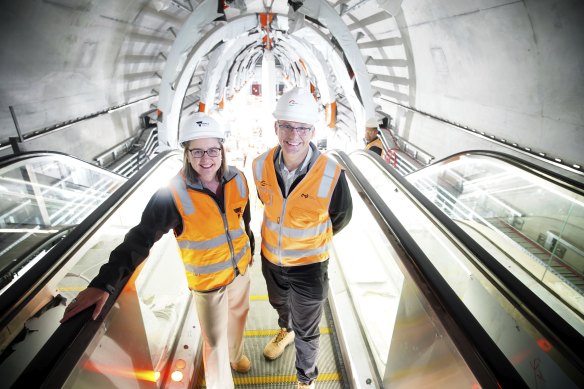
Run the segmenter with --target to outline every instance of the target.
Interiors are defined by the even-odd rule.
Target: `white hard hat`
[[[203,113],[195,113],[182,119],[179,134],[179,142],[181,145],[191,140],[205,138],[218,138],[222,143],[224,140],[224,132],[220,123],[211,117]]]
[[[365,127],[368,128],[377,128],[379,123],[377,119],[375,118],[368,118],[366,121]]]
[[[319,115],[318,107],[313,95],[306,90],[298,87],[295,87],[281,96],[276,105],[273,115],[277,120],[282,120],[303,123],[313,125],[318,121]]]

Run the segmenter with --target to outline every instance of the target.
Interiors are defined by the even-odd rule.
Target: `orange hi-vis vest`
[[[384,158],[386,153],[382,142],[377,136],[375,139],[368,143],[367,144],[365,148],[365,150],[368,150],[373,147],[378,147],[381,151],[381,157]]]
[[[203,187],[200,182],[187,184],[185,177],[179,174],[171,180],[170,188],[176,205],[183,221],[183,231],[177,238],[190,290],[207,291],[216,289],[229,284],[235,279],[237,273],[245,274],[247,267],[251,260],[251,252],[249,238],[245,230],[243,214],[248,201],[248,187],[244,176],[236,169],[230,166],[224,177],[227,181],[224,185],[224,214],[214,199],[208,194],[203,191]]]
[[[329,246],[332,240],[332,225],[328,211],[331,198],[341,172],[341,166],[320,153],[306,175],[285,199],[278,184],[275,168],[274,159],[276,147],[255,159],[253,165],[254,178],[260,199],[264,205],[264,217],[261,230],[262,238],[261,250],[264,257],[272,263],[282,266],[293,266],[304,265],[326,261],[329,257]]]

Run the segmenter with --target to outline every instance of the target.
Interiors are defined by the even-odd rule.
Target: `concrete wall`
[[[155,55],[160,51],[166,51],[174,38],[166,29],[156,30],[156,23],[147,21],[150,13],[146,1],[134,0],[117,1],[77,0],[62,0],[44,1],[24,0],[16,2],[3,2],[0,13],[0,143],[5,143],[9,137],[17,135],[8,107],[13,106],[23,134],[28,133],[135,101],[154,94],[151,90],[158,88],[160,80],[154,73],[159,72],[163,65],[163,58]],[[127,126],[136,119],[135,112],[131,112],[131,116],[124,118],[117,114],[105,120],[92,120],[88,128],[76,125],[62,133],[74,144],[80,144],[89,139],[95,140],[98,146],[123,138],[136,126]],[[112,131],[121,131],[108,142],[101,137]],[[103,127],[110,121],[117,127],[109,129]]]
[[[129,138],[138,134],[140,130],[139,116],[150,109],[150,105],[155,99],[150,98],[96,117],[65,126],[54,131],[27,139],[18,145],[21,152],[32,151],[55,151],[62,152],[93,163],[96,156]],[[0,156],[12,154],[12,148],[6,148],[0,151]]]
[[[415,66],[415,100],[409,105],[416,110],[445,120],[437,120],[410,111],[411,120],[401,120],[400,135],[440,159],[456,152],[471,149],[510,150],[489,141],[470,135],[444,122],[454,123],[492,135],[573,163],[584,165],[584,26],[584,6],[582,2],[565,0],[501,1],[485,0],[472,2],[464,1],[440,2],[425,0],[403,2],[402,7],[408,33]],[[383,110],[394,114],[399,120],[406,110],[388,102],[381,102]]]

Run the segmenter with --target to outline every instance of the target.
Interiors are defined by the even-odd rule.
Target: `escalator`
[[[564,242],[582,235],[581,222],[583,191],[581,186],[519,161],[494,153],[479,152],[457,155],[403,178],[387,167],[378,157],[361,152],[351,154],[351,162],[357,166],[363,182],[369,182],[374,188],[374,206],[387,216],[384,220],[409,254],[411,263],[435,296],[442,298],[434,308],[448,313],[480,357],[480,362],[496,374],[497,382],[504,387],[516,386],[539,387],[553,383],[553,387],[580,387],[583,381],[583,363],[579,350],[584,347],[581,292],[572,281],[557,277],[551,266],[541,268],[536,260],[529,262],[529,253],[500,230],[488,228],[485,216],[507,218],[517,227],[522,226],[524,234],[537,235],[539,230],[547,230],[551,224],[563,224],[561,238]],[[416,365],[417,357],[406,363],[407,344],[402,348],[392,340],[383,382],[387,385],[397,385],[395,368],[401,363]],[[504,362],[509,363],[521,378],[514,382],[504,382]],[[584,259],[565,256],[574,267],[582,266]],[[469,212],[471,200],[475,210],[489,211],[486,215],[479,212]],[[401,350],[401,354],[394,356],[397,363],[390,363],[395,350]],[[519,191],[526,191],[526,196],[518,196]],[[549,209],[566,211],[553,213]],[[491,190],[484,193],[484,185]],[[503,187],[503,176],[508,185]]]
[[[542,387],[543,382],[556,387],[578,387],[584,377],[581,358],[576,352],[582,344],[581,319],[568,304],[550,304],[519,289],[514,283],[523,284],[490,264],[489,251],[480,249],[472,238],[459,234],[463,220],[452,221],[436,203],[456,212],[456,203],[427,193],[432,183],[424,169],[406,179],[394,176],[383,161],[369,154],[358,152],[352,154],[330,153],[346,170],[355,206],[353,221],[335,237],[329,272],[330,284],[329,303],[322,321],[319,388],[424,387]],[[137,218],[151,194],[180,168],[179,155],[167,152],[152,160],[138,175],[124,182],[79,224],[46,251],[39,262],[47,262],[41,267],[23,267],[28,278],[19,273],[3,290],[1,315],[3,336],[0,372],[10,387],[108,387],[167,388],[204,387],[200,354],[200,334],[190,295],[181,279],[181,264],[172,235],[165,236],[120,292],[112,296],[99,320],[91,321],[89,310],[59,327],[65,303],[86,285]],[[294,352],[290,346],[280,360],[269,363],[260,356],[264,345],[276,329],[275,314],[267,302],[257,254],[252,273],[252,304],[246,330],[246,351],[255,366],[248,375],[233,374],[237,388],[291,387],[295,385]],[[414,176],[425,177],[418,185]],[[251,219],[259,223],[257,214]]]
[[[66,155],[51,153],[27,153],[0,161],[0,184],[2,188],[3,239],[7,235],[11,240],[2,239],[2,275],[3,283],[0,298],[1,345],[0,374],[6,387],[62,387],[66,379],[59,374],[56,364],[64,364],[69,374],[84,353],[103,347],[97,339],[108,341],[117,337],[115,348],[120,359],[130,359],[134,367],[124,371],[124,364],[115,359],[104,361],[88,358],[82,361],[84,371],[91,371],[95,386],[99,386],[100,377],[111,386],[120,386],[107,371],[110,362],[119,365],[121,376],[134,376],[155,382],[166,377],[155,377],[156,366],[165,365],[174,351],[169,346],[175,341],[192,306],[186,283],[161,280],[163,275],[185,277],[172,233],[164,236],[146,264],[136,271],[128,286],[110,298],[106,314],[97,321],[88,321],[89,310],[63,325],[59,325],[66,303],[86,286],[109,256],[109,252],[119,244],[127,231],[139,221],[142,210],[152,194],[182,167],[180,152],[167,152],[159,155],[129,180]],[[6,256],[18,248],[34,246],[20,258]],[[50,233],[52,237],[39,244],[37,235]],[[165,289],[153,302],[157,284]],[[138,297],[134,287],[147,283]],[[23,220],[31,226],[26,231],[22,228]],[[120,351],[120,347],[130,349],[128,353]],[[67,234],[58,226],[67,226]],[[11,238],[15,234],[20,234],[18,239]]]

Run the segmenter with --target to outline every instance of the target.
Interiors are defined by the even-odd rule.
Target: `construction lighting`
[[[181,382],[183,378],[183,373],[179,370],[174,370],[171,375],[171,379],[176,382]]]

